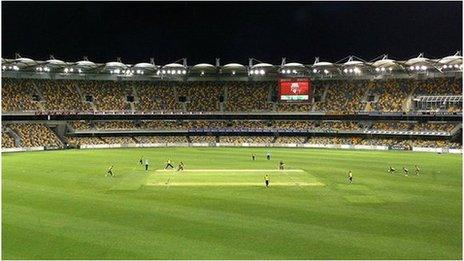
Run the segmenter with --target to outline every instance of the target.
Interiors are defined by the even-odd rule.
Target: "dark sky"
[[[294,61],[312,63],[316,55],[323,60],[334,62],[351,54],[370,60],[384,53],[390,54],[390,58],[402,59],[417,56],[421,51],[431,58],[442,57],[462,49],[462,2],[250,2],[70,2],[2,2],[2,58],[13,58],[16,51],[25,57],[41,60],[48,59],[49,54],[54,54],[55,58],[67,61],[78,61],[84,56],[95,62],[113,61],[120,56],[125,63],[148,62],[150,57],[154,57],[156,64],[165,64],[187,56],[190,65],[201,62],[214,63],[214,57],[220,57],[222,63],[235,62],[246,64],[249,56],[278,65],[282,56],[287,58],[287,62]]]

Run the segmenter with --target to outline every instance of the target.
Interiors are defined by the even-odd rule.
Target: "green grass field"
[[[462,259],[462,200],[461,155],[441,155],[429,153],[357,151],[313,149],[270,149],[273,160],[267,161],[264,156],[268,149],[254,148],[155,148],[149,149],[77,150],[2,154],[3,187],[2,200],[2,259]],[[183,173],[161,170],[169,157],[176,165],[181,159],[187,168]],[[151,170],[147,172],[137,163],[142,155],[151,161]],[[288,171],[276,171],[279,160],[285,160]],[[115,178],[105,177],[109,165],[114,165]],[[271,178],[271,187],[267,189],[263,187],[266,172]],[[350,185],[347,181],[347,170],[353,170],[354,183]],[[420,176],[414,176],[414,164],[419,164],[423,170]],[[400,172],[403,164],[410,169],[410,175],[406,177]],[[396,167],[398,171],[393,175],[386,172],[389,165]],[[256,153],[257,161],[251,161],[251,153]]]

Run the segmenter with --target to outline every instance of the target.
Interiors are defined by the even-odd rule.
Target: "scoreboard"
[[[309,79],[305,78],[300,78],[298,79],[280,79],[279,84],[279,95],[281,101],[290,102],[304,102],[309,101],[309,96],[311,89],[311,83]]]

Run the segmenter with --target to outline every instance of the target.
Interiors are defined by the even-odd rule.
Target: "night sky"
[[[386,52],[394,60],[414,57],[423,51],[428,58],[444,57],[462,49],[462,2],[302,2],[116,2],[2,2],[2,58],[13,58],[16,51],[25,57],[46,61],[51,53],[58,59],[69,61],[81,60],[84,55],[94,62],[114,61],[119,56],[125,63],[148,62],[150,57],[155,57],[155,64],[165,64],[187,56],[189,65],[202,62],[214,63],[215,56],[221,58],[221,63],[236,62],[247,64],[249,57],[280,65],[280,57],[287,57],[287,62],[313,63],[315,56],[320,56],[322,61],[334,62],[349,55],[356,55],[368,61]]]

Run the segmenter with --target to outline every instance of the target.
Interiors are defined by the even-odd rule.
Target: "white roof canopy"
[[[454,55],[452,56],[448,56],[441,59],[438,62],[442,64],[455,64],[462,63],[462,61],[463,57],[458,55]]]
[[[313,67],[333,67],[334,65],[333,63],[327,62],[318,62],[314,64],[313,63]]]
[[[259,63],[257,64],[252,66],[251,68],[255,68],[268,67],[275,67],[271,64],[267,63]]]
[[[127,67],[126,65],[120,62],[109,62],[105,64],[106,67],[119,68],[123,68]]]
[[[244,70],[245,66],[244,65],[236,63],[231,63],[224,65],[223,68],[243,68]]]
[[[133,68],[151,69],[154,69],[156,66],[150,63],[138,63],[134,65]]]
[[[164,68],[185,68],[182,64],[174,63],[169,63],[171,64],[167,64],[162,67]]]
[[[15,59],[15,63],[17,63],[19,65],[23,65],[28,66],[36,64],[37,63],[33,60],[29,58],[17,58],[19,59]]]
[[[210,64],[204,63],[199,63],[201,64],[197,64],[192,67],[193,68],[214,68],[216,67]]]
[[[81,61],[76,62],[76,66],[81,67],[96,67],[96,64],[93,62],[85,60]]]
[[[350,60],[352,61],[348,61],[343,64],[345,66],[350,66],[359,65],[363,65],[364,63],[360,61],[354,60]]]
[[[67,64],[64,61],[55,59],[49,59],[51,60],[47,60],[46,62],[52,65],[59,66],[63,66]]]
[[[428,63],[429,59],[422,57],[418,57],[414,58],[407,60],[405,64],[408,65],[412,65],[420,63]]]
[[[380,59],[382,60],[378,60],[372,64],[372,66],[377,67],[389,67],[397,65],[395,60],[389,59]]]
[[[294,63],[287,63],[282,66],[283,67],[304,67],[304,65],[300,63],[292,62]]]

